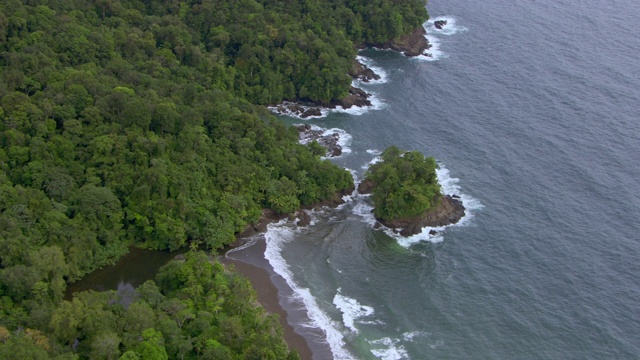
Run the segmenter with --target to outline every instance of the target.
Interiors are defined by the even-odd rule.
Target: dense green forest
[[[211,343],[178,350],[172,343],[198,332],[180,335],[166,324],[172,319],[180,326],[197,322],[199,311],[213,313],[207,322],[221,326],[216,311],[190,304],[177,287],[160,285],[162,297],[186,303],[194,315],[178,322],[168,308],[149,303],[135,306],[156,312],[157,323],[128,336],[121,332],[122,317],[131,307],[119,307],[112,294],[82,294],[70,303],[61,301],[66,285],[122,256],[129,246],[173,250],[192,244],[215,250],[233,241],[238,232],[259,219],[265,207],[285,215],[302,206],[329,199],[353,186],[351,174],[319,156],[325,152],[316,145],[299,145],[297,129],[285,127],[261,105],[299,99],[324,103],[346,96],[351,79],[346,75],[355,55],[355,45],[380,43],[410,31],[428,18],[421,0],[268,1],[250,0],[153,1],[101,0],[4,0],[0,4],[0,355],[21,347],[61,358],[106,358],[91,347],[113,345],[128,358],[143,347],[163,344],[171,357],[204,357],[206,346],[217,346],[219,332],[206,333]],[[87,311],[95,306],[114,322],[102,332],[83,317],[66,334],[59,323],[66,313]],[[233,358],[249,358],[243,346],[224,343]],[[185,267],[183,276],[195,267]]]
[[[256,295],[247,279],[224,269],[220,263],[210,261],[204,252],[187,252],[185,261],[172,261],[161,269],[157,277],[157,284],[149,280],[126,297],[119,296],[115,291],[78,293],[72,301],[62,301],[51,315],[42,317],[47,310],[41,309],[37,315],[41,320],[48,320],[49,333],[30,328],[11,332],[6,328],[20,324],[19,313],[6,316],[0,329],[0,359],[46,359],[53,355],[60,359],[74,359],[79,353],[83,358],[100,359],[157,360],[194,358],[227,360],[238,359],[270,359],[274,360],[299,359],[298,353],[288,351],[279,323],[273,315],[268,315],[256,302]],[[46,307],[45,294],[30,300]]]
[[[368,169],[365,180],[371,184],[374,207],[374,213],[376,217],[385,220],[416,217],[424,213],[434,205],[441,193],[436,174],[437,165],[433,157],[427,157],[416,151],[404,152],[392,145],[381,154],[382,161],[374,164]]]

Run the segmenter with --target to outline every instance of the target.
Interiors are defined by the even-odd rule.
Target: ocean
[[[640,359],[640,117],[640,39],[637,35],[640,3],[629,0],[599,1],[540,0],[512,3],[495,0],[432,0],[426,5],[432,18],[426,25],[433,57],[409,58],[393,52],[368,49],[360,53],[361,58],[384,77],[379,82],[359,85],[375,96],[373,109],[329,113],[326,117],[308,120],[281,117],[289,124],[307,123],[341,133],[346,152],[332,161],[351,170],[358,182],[379,153],[390,145],[435,157],[440,166],[438,175],[446,192],[461,195],[468,214],[459,224],[439,229],[435,237],[426,232],[408,239],[374,227],[370,198],[353,193],[340,208],[314,211],[312,225],[302,228],[286,222],[272,225],[260,241],[266,241],[265,257],[281,281],[281,305],[300,315],[290,317],[297,331],[317,334],[309,338],[327,349],[314,352],[314,359]],[[445,19],[449,22],[443,30],[434,29],[433,20]]]

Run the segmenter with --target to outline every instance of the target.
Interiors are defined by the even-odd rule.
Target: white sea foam
[[[352,142],[352,136],[344,130],[336,128],[334,128],[327,130],[332,133],[336,131],[339,135],[339,139],[337,143],[339,145],[342,147],[342,152],[343,154],[347,153],[351,153],[351,148],[350,146]]]
[[[332,128],[328,129],[315,125],[311,125],[311,131],[322,131],[321,137],[330,136],[335,133],[338,133],[338,138],[337,145],[341,146],[343,155],[351,152],[352,135],[348,133],[342,129],[338,128]],[[312,135],[308,135],[304,133],[301,133],[300,143],[305,145],[313,141],[314,137]],[[299,126],[303,124],[295,124],[295,126]]]
[[[391,360],[409,359],[408,354],[403,345],[399,345],[399,339],[392,339],[388,337],[386,337],[368,342],[377,348],[370,349],[372,354],[380,359]]]
[[[307,120],[327,117],[331,113],[344,113],[358,116],[366,113],[372,110],[379,110],[385,108],[386,104],[378,96],[375,92],[368,91],[366,92],[370,95],[368,99],[372,105],[363,107],[355,106],[346,109],[341,106],[337,106],[334,108],[327,108],[316,106],[308,106],[285,101],[279,105],[266,107],[275,114],[286,116],[303,120]],[[305,110],[316,108],[320,111],[321,115],[309,116],[304,118],[293,112],[288,109],[288,105],[295,105]],[[357,81],[353,81],[352,85],[357,87],[360,83]]]
[[[467,194],[463,193],[459,184],[460,179],[451,177],[449,170],[442,163],[438,163],[439,167],[435,172],[443,194],[458,196],[462,202],[465,208],[465,215],[455,224],[437,227],[424,227],[420,233],[408,237],[402,236],[391,229],[384,226],[380,227],[385,233],[396,240],[399,245],[407,248],[414,244],[423,241],[428,241],[434,243],[438,243],[444,240],[443,234],[448,227],[457,226],[466,226],[473,217],[475,211],[483,207],[483,206],[478,200]],[[357,202],[352,208],[352,213],[357,216],[361,217],[363,222],[373,227],[378,223],[372,211],[373,209],[369,195],[359,194],[353,198]],[[380,161],[380,157],[376,157],[368,163],[362,168],[367,169],[370,165]]]
[[[358,330],[355,326],[354,322],[361,318],[370,316],[374,314],[374,309],[369,306],[362,305],[355,299],[345,296],[341,294],[341,288],[339,288],[333,300],[333,304],[342,312],[343,324],[353,332],[358,333]]]
[[[288,116],[294,118],[305,120],[313,119],[318,118],[323,118],[327,116],[330,109],[320,107],[312,106],[308,106],[288,101],[281,102],[281,104],[267,107],[270,111],[278,115]],[[305,111],[312,108],[317,108],[321,111],[321,115],[313,116],[309,116],[304,118],[293,112],[287,108],[291,105],[295,105],[305,110]]]
[[[372,227],[377,223],[374,214],[372,213],[373,207],[370,203],[370,195],[368,194],[366,195],[358,195],[356,198],[356,202],[354,206],[353,206],[351,210],[354,215],[359,216],[364,223]]]
[[[426,38],[431,46],[430,48],[424,51],[424,55],[420,55],[415,57],[415,59],[426,61],[436,61],[442,58],[448,56],[440,50],[440,41],[437,37],[430,35],[425,35]]]
[[[423,26],[427,33],[426,38],[429,42],[431,46],[429,49],[425,50],[425,55],[416,56],[416,59],[427,61],[435,61],[448,56],[440,50],[440,41],[439,36],[448,36],[469,30],[465,27],[458,25],[455,18],[450,16],[440,16],[431,19],[423,24]],[[443,20],[447,21],[446,25],[441,29],[437,29],[434,25],[434,23],[439,20]]]
[[[288,285],[293,291],[295,298],[303,304],[306,310],[311,323],[306,325],[312,327],[321,329],[325,334],[327,342],[334,356],[334,359],[355,359],[344,347],[345,346],[343,335],[337,329],[336,325],[327,314],[322,311],[309,289],[300,287],[293,279],[293,275],[288,265],[282,255],[282,251],[285,244],[293,239],[294,231],[286,225],[286,220],[275,224],[270,224],[265,235],[266,243],[265,257],[278,275],[285,279]]]
[[[382,158],[378,155],[380,155],[383,153],[377,150],[367,150],[367,154],[368,153],[376,156],[366,164],[362,166],[362,169],[367,169],[372,165],[382,161]]]
[[[436,171],[438,181],[441,185],[441,189],[443,194],[458,196],[462,202],[465,208],[465,215],[455,224],[439,227],[427,227],[423,228],[421,233],[408,237],[403,237],[395,234],[389,229],[387,233],[392,232],[392,237],[396,238],[399,244],[404,247],[409,247],[414,244],[421,241],[429,241],[435,243],[440,242],[444,240],[443,235],[444,230],[449,227],[466,226],[473,217],[475,211],[483,207],[483,206],[478,200],[467,194],[463,193],[459,184],[460,179],[451,177],[449,170],[440,162],[439,167]],[[435,235],[430,234],[431,230],[436,231]]]
[[[462,32],[468,31],[468,28],[458,25],[455,17],[449,16],[437,16],[439,17],[432,18],[423,25],[428,33],[432,34],[443,35],[453,35]],[[446,25],[443,26],[442,29],[437,29],[434,25],[436,21],[440,21],[442,20],[446,21]]]
[[[416,337],[425,337],[429,334],[428,333],[421,331],[415,331],[411,332],[406,332],[402,334],[402,337],[403,341],[408,342],[413,342]]]
[[[347,109],[337,105],[335,109],[328,109],[328,113],[344,113],[357,116],[362,115],[372,110],[379,110],[385,108],[386,104],[378,97],[377,93],[370,91],[366,91],[370,95],[368,99],[372,105],[363,107],[353,106]],[[351,84],[355,87],[359,84],[355,81]]]
[[[358,62],[359,62],[367,67],[381,78],[376,80],[371,80],[367,82],[362,81],[358,81],[359,84],[382,84],[388,82],[388,76],[385,70],[380,67],[376,66],[373,60],[369,58],[364,56],[358,55],[356,58]]]

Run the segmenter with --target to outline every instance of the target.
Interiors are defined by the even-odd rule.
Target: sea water
[[[353,193],[342,207],[313,212],[313,224],[303,229],[287,222],[271,225],[266,235],[268,260],[289,286],[310,319],[302,325],[321,329],[335,359],[640,359],[640,148],[640,39],[637,35],[640,4],[631,0],[599,1],[540,0],[523,2],[452,0],[431,0],[427,6],[433,20],[425,24],[432,46],[430,57],[408,58],[394,52],[369,50],[359,53],[363,61],[383,75],[382,81],[359,85],[375,95],[379,105],[366,111],[332,113],[305,122],[327,129],[339,129],[349,138],[348,151],[332,161],[351,170],[358,182],[382,150],[391,145],[435,157],[440,166],[438,176],[446,192],[461,195],[468,214],[460,224],[408,239],[400,238],[387,229],[375,229],[370,198]],[[433,28],[434,19],[449,22],[443,30]],[[282,117],[293,125],[303,120]]]

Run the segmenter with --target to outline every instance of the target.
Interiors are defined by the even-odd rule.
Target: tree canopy
[[[0,325],[0,357],[4,359],[14,358],[27,359],[76,359],[80,358],[101,359],[155,359],[159,360],[176,359],[299,359],[298,353],[288,351],[277,319],[257,305],[255,293],[247,279],[227,270],[219,263],[210,259],[202,252],[189,251],[183,261],[174,260],[160,270],[156,282],[148,281],[135,290],[132,299],[125,301],[116,291],[79,293],[70,301],[63,300],[51,313],[48,323],[44,324],[47,332],[28,327],[11,332],[4,325]]]
[[[373,185],[372,195],[375,216],[384,220],[393,220],[401,218],[409,218],[419,216],[431,208],[441,194],[436,174],[437,165],[433,157],[426,157],[419,152],[415,151],[404,152],[392,145],[381,154],[382,161],[374,164],[368,169],[365,180]]]
[[[121,257],[132,244],[142,248],[174,250],[192,244],[215,250],[231,242],[248,224],[257,221],[265,207],[286,215],[302,206],[326,200],[354,185],[350,173],[319,157],[316,151],[298,143],[298,130],[286,127],[260,105],[301,98],[321,103],[346,96],[351,79],[346,75],[355,55],[355,45],[392,39],[418,26],[428,17],[422,0],[331,1],[243,0],[144,1],[134,0],[9,0],[0,2],[0,355],[11,353],[24,359],[47,356],[112,358],[109,353],[129,358],[179,358],[196,347],[174,328],[197,322],[202,308],[187,303],[171,320],[152,314],[156,305],[135,304],[127,309],[118,308],[109,294],[82,294],[70,302],[61,300],[67,284]],[[281,358],[282,352],[263,353],[262,344],[270,339],[257,339],[252,349],[245,348],[242,319],[231,316],[219,323],[215,334],[229,338],[206,337],[194,353],[201,357],[240,358]],[[129,310],[155,318],[128,339],[119,320]],[[175,290],[167,286],[155,301]],[[82,349],[73,345],[80,338]]]

